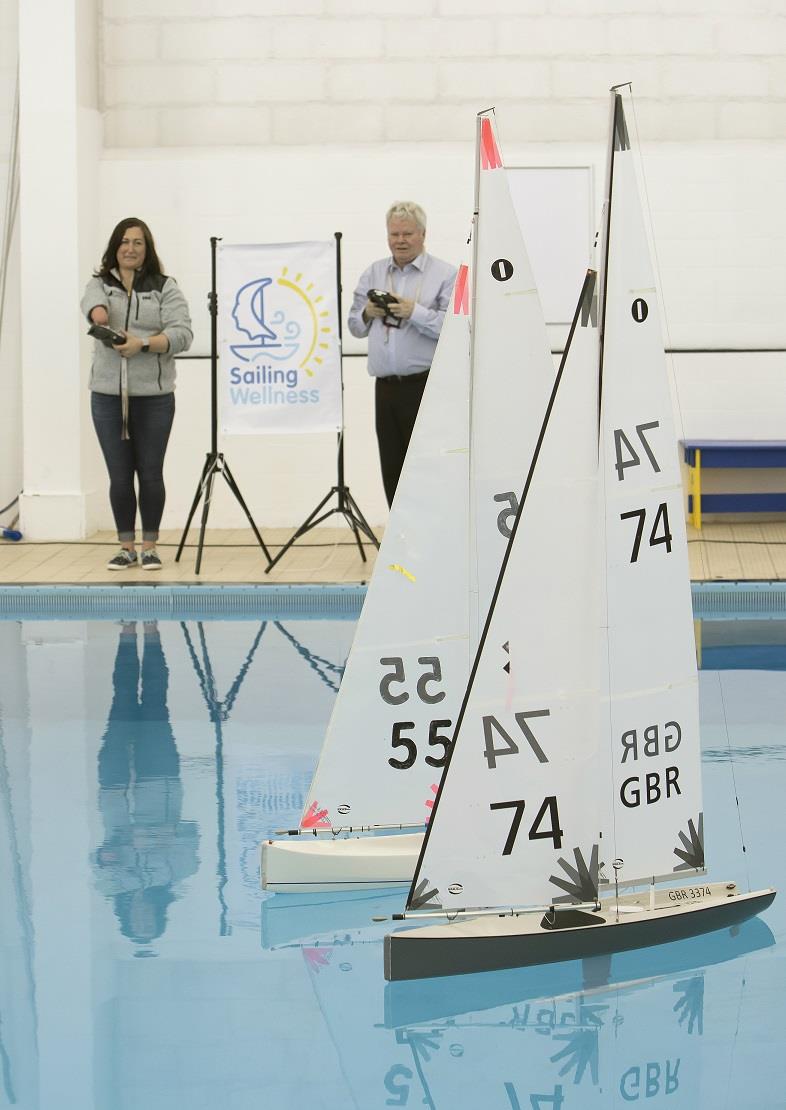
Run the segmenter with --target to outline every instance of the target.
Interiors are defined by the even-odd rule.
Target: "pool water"
[[[703,1110],[786,1107],[786,944],[786,889],[764,915],[736,929],[638,952],[510,972],[386,986],[381,968],[384,926],[370,919],[402,908],[402,894],[269,896],[258,888],[258,844],[265,836],[297,823],[354,630],[353,619],[285,620],[1,620],[0,629],[0,1106],[32,1110],[374,1110],[391,1107],[473,1110],[577,1110],[635,1105]],[[782,621],[703,621],[701,703],[709,879],[735,879],[741,887],[784,886],[783,830],[786,793],[786,628]]]

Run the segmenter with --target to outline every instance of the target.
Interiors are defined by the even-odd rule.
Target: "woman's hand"
[[[109,322],[109,318],[107,310],[104,306],[100,305],[93,308],[90,313],[90,319],[93,324],[108,326]]]
[[[125,337],[125,343],[114,345],[114,349],[123,357],[127,358],[131,358],[140,353],[144,342],[142,338],[128,333],[121,329],[119,329]]]

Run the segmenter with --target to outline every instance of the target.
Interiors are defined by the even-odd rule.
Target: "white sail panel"
[[[597,422],[597,332],[587,312],[584,326],[576,329],[485,634],[453,750],[410,894],[409,907],[440,904],[447,909],[588,900],[596,895],[599,830],[597,773],[599,608],[597,602]]]
[[[479,634],[477,612],[486,613],[554,376],[545,323],[501,158],[492,113],[480,116],[477,161],[479,215],[472,231],[482,276],[477,282],[466,266],[460,271],[343,680],[301,824],[307,827],[425,822],[429,819]],[[482,314],[470,341],[470,292]]]
[[[516,514],[519,499],[555,375],[542,308],[500,152],[493,111],[479,116],[477,203],[472,354],[471,454],[470,461],[473,532],[471,539],[471,581],[474,594],[472,647],[474,652]]]
[[[602,385],[602,453],[606,508],[606,580],[608,631],[609,728],[614,796],[614,854],[623,861],[619,878],[630,879],[703,864],[697,680],[684,509],[673,414],[654,279],[633,156],[627,135],[622,99],[618,95],[610,213]]]
[[[463,264],[458,275],[376,563],[301,822],[301,828],[425,823],[429,818],[468,671],[468,517],[469,365],[468,268]]]

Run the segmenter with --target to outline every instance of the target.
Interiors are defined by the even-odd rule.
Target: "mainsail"
[[[545,324],[502,161],[492,112],[479,116],[473,249],[479,265],[486,267],[489,285],[477,294],[483,315],[473,322],[468,313],[475,281],[471,266],[460,270],[357,631],[301,822],[303,828],[427,823],[447,756],[478,633],[470,607],[487,608],[518,504],[517,500],[555,374]]]
[[[609,154],[603,323],[601,459],[605,512],[605,583],[608,637],[605,651],[610,698],[606,724],[610,746],[613,788],[613,852],[620,881],[704,867],[698,691],[684,506],[673,414],[654,277],[623,96],[617,91],[612,99],[613,122]]]

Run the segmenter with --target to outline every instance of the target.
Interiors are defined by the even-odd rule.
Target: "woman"
[[[187,302],[173,278],[163,274],[150,230],[142,220],[132,217],[121,220],[112,232],[99,269],[89,281],[80,304],[90,323],[107,326],[124,338],[119,342],[96,339],[90,382],[92,418],[110,477],[110,500],[121,549],[107,564],[110,570],[120,570],[139,565],[146,571],[162,568],[156,546],[165,500],[163,462],[174,415],[175,356],[187,350],[193,338]],[[135,475],[138,482],[142,538],[141,554],[136,551],[136,504]]]

